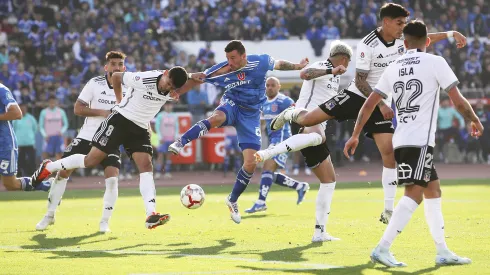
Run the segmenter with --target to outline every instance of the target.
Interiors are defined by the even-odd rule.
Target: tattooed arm
[[[367,97],[369,97],[373,90],[372,88],[367,81],[367,77],[369,73],[370,72],[364,72],[358,71],[356,72],[355,83],[356,87],[358,88],[361,93]],[[378,103],[379,107],[386,105],[382,100]]]
[[[339,66],[333,69],[329,69],[309,68],[303,69],[300,73],[300,78],[304,80],[311,80],[322,76],[331,74],[336,75],[341,75],[345,73],[346,69],[343,65],[339,65]]]
[[[299,63],[292,63],[288,61],[284,60],[276,60],[274,66],[274,70],[288,71],[289,70],[300,70],[307,66],[309,62],[307,58],[305,58]]]

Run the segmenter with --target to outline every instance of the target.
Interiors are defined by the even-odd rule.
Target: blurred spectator
[[[465,127],[465,123],[463,118],[456,110],[452,105],[449,98],[445,98],[441,100],[440,107],[438,113],[438,130],[439,140],[438,144],[441,146],[449,141],[453,140],[453,142],[460,140],[460,133],[459,129]],[[439,148],[441,155],[441,160],[443,159],[442,152],[442,147]]]
[[[63,135],[68,128],[68,122],[66,114],[64,110],[58,107],[58,100],[52,95],[49,99],[49,104],[47,108],[41,111],[39,121],[39,126],[41,134],[45,140],[43,148],[43,159],[47,159],[51,156],[55,156],[57,160],[60,159],[64,150],[64,142]]]
[[[261,30],[261,21],[260,19],[256,14],[255,10],[250,10],[247,17],[246,17],[244,21],[244,25],[245,29],[249,29],[254,28],[258,30]]]
[[[309,40],[311,45],[314,50],[315,56],[322,56],[323,49],[326,43],[326,40],[325,35],[321,28],[320,24],[312,26],[306,33],[306,36],[308,40]]]
[[[30,175],[34,172],[35,168],[36,158],[35,160],[36,153],[35,144],[36,138],[36,134],[38,131],[38,124],[36,120],[33,115],[28,112],[28,105],[24,103],[20,103],[20,107],[23,115],[21,119],[13,121],[13,128],[17,138],[18,150],[18,164],[19,170],[17,176],[23,176]]]
[[[368,32],[376,28],[377,24],[377,19],[375,13],[371,11],[372,10],[368,7],[367,6],[364,10],[364,13],[360,15],[360,19],[361,19],[363,23],[363,27],[364,31]]]
[[[273,40],[285,40],[289,38],[289,34],[288,30],[284,27],[283,26],[280,20],[277,20],[275,24],[275,27],[271,28],[267,36],[268,39]]]
[[[323,31],[327,40],[336,40],[340,38],[340,34],[339,29],[335,26],[334,25],[333,20],[329,19],[326,26],[324,26],[322,31]]]

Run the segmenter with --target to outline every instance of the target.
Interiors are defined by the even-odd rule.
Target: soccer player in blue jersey
[[[241,217],[238,208],[237,200],[246,188],[256,168],[255,153],[261,146],[260,109],[266,100],[265,91],[266,72],[273,70],[300,70],[308,64],[308,59],[304,59],[297,64],[282,60],[275,60],[267,54],[257,55],[247,55],[243,43],[238,40],[231,40],[224,49],[228,60],[215,65],[200,73],[189,74],[191,79],[176,93],[182,94],[188,91],[193,87],[205,82],[211,83],[225,89],[220,105],[211,116],[197,123],[192,127],[170,146],[169,150],[175,154],[179,153],[186,144],[204,135],[213,127],[232,126],[236,127],[239,145],[243,152],[244,163],[238,174],[232,191],[225,201],[229,209],[232,220],[236,223],[240,223]]]
[[[44,181],[33,187],[30,177],[16,178],[17,169],[18,149],[16,137],[12,125],[12,120],[17,120],[22,118],[22,112],[9,89],[1,83],[0,85],[0,177],[3,184],[8,191],[20,191],[18,190],[31,191],[40,190],[45,191],[49,191],[50,185],[50,181]]]
[[[281,173],[274,172],[279,168],[284,168],[287,160],[287,153],[283,153],[266,160],[264,163],[259,190],[259,197],[252,207],[244,211],[247,213],[253,213],[268,210],[265,202],[269,191],[273,182],[279,185],[291,188],[296,190],[298,194],[297,205],[302,202],[306,193],[309,189],[309,184],[306,182],[299,182]],[[266,92],[267,100],[264,104],[262,110],[263,117],[262,122],[265,122],[266,130],[269,141],[269,147],[272,147],[288,138],[292,135],[289,124],[277,131],[270,130],[270,124],[273,118],[286,109],[294,104],[294,101],[289,97],[279,92],[281,87],[279,79],[275,77],[269,77],[266,82]]]

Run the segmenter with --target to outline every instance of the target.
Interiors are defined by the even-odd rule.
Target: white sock
[[[60,178],[57,175],[51,186],[48,197],[48,206],[47,215],[50,216],[54,216],[57,208],[66,189],[66,187],[68,179]]]
[[[299,134],[292,136],[280,143],[276,145],[270,149],[273,153],[273,155],[278,155],[283,153],[292,152],[298,151],[307,147],[316,146],[322,144],[322,136],[317,133],[309,133],[307,134]]]
[[[382,178],[382,184],[384,192],[385,209],[388,210],[393,211],[394,207],[394,203],[397,189],[397,171],[398,170],[389,168],[383,167]]]
[[[146,214],[148,216],[152,215],[153,212],[155,212],[156,206],[156,191],[152,172],[146,172],[140,174],[140,182],[139,189],[140,187],[140,192],[143,198],[145,206]]]
[[[400,200],[395,209],[388,225],[383,235],[379,244],[382,249],[389,250],[394,240],[398,234],[402,232],[402,231],[409,221],[414,211],[417,209],[418,205],[415,201],[410,198],[404,195]]]
[[[118,196],[118,178],[116,177],[112,177],[105,179],[106,190],[105,191],[103,199],[103,209],[102,220],[109,220],[112,215],[116,200],[117,200]]]
[[[330,208],[336,184],[336,182],[331,183],[321,183],[317,196],[316,201],[316,221],[315,230],[318,230],[326,232],[325,228],[327,223],[330,212]]]
[[[431,199],[425,199],[424,206],[426,220],[435,243],[436,247],[438,253],[447,250],[447,245],[445,241],[444,226],[444,221],[442,213],[441,198],[435,198]]]
[[[46,169],[52,173],[62,170],[72,170],[78,168],[85,168],[84,160],[85,156],[86,155],[80,154],[75,154],[70,156],[69,156],[53,162],[51,162],[46,165]]]

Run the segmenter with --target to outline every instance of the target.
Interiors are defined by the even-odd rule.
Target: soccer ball
[[[189,184],[182,189],[180,199],[181,197],[181,202],[183,206],[189,209],[196,209],[202,206],[205,200],[205,194],[203,190],[199,185],[193,184]]]

